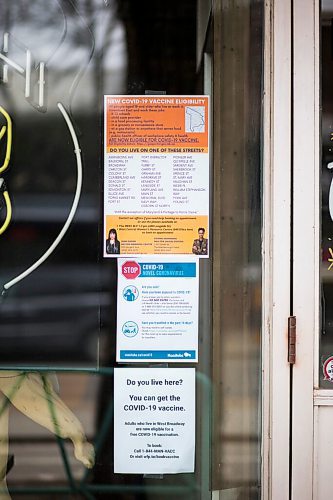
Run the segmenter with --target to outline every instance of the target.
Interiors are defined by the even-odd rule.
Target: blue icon
[[[128,321],[124,323],[122,328],[122,332],[125,336],[130,338],[135,337],[138,333],[139,329],[137,324],[135,322],[131,321]]]
[[[131,285],[126,287],[125,287],[123,291],[123,298],[127,301],[131,302],[136,300],[137,299],[139,295],[139,291],[138,290],[135,286]]]

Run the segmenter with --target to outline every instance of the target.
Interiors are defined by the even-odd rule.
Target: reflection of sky
[[[61,8],[63,4],[55,0],[35,0],[29,4],[18,1],[12,2],[6,7],[9,12],[9,23],[4,23],[4,7],[0,7],[0,41],[5,30],[10,33],[8,57],[25,68],[26,47],[31,51],[35,65],[41,62],[46,62],[48,70],[47,78],[48,106],[52,108],[58,100],[65,103],[70,101],[70,94],[74,92],[72,84],[78,79],[73,105],[83,107],[91,105],[102,96],[96,96],[96,71],[101,73],[101,93],[123,93],[126,74],[126,53],[125,32],[122,24],[117,18],[114,4],[108,0],[107,4],[100,0],[76,1],[77,9],[73,8],[71,3],[65,3],[66,11]],[[24,94],[24,77],[10,68],[11,91],[20,96]],[[24,109],[27,104],[22,102]],[[20,98],[16,103],[21,104]]]

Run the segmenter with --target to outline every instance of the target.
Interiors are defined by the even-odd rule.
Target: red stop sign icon
[[[141,269],[139,264],[137,262],[133,261],[126,261],[122,266],[122,273],[125,278],[130,279],[135,279],[141,273]]]

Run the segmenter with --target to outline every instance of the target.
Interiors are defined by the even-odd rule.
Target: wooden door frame
[[[320,259],[320,115],[319,62],[320,43],[319,0],[294,0],[293,12],[293,196],[293,313],[297,319],[297,354],[296,363],[293,368],[291,467],[291,500],[313,500],[314,449],[314,387],[318,386],[318,348],[320,324],[319,319]]]
[[[273,0],[266,5],[265,26],[265,95],[263,128],[264,132],[264,175],[263,180],[264,202],[263,253],[264,272],[263,287],[263,439],[262,499],[278,500],[289,498],[290,390],[290,367],[288,363],[287,336],[287,327],[291,304],[290,288],[291,284],[291,229],[291,189],[292,183],[291,166],[292,124],[291,101],[291,69],[292,65],[291,52],[291,27],[292,13],[290,0]]]

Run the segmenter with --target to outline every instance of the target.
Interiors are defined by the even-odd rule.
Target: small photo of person
[[[192,253],[198,255],[208,255],[208,239],[204,238],[205,230],[205,228],[199,226],[198,231],[198,238],[193,240]]]
[[[108,239],[106,241],[106,253],[109,254],[120,254],[120,241],[119,241],[117,236],[117,232],[115,228],[111,228],[109,231],[108,235]]]

